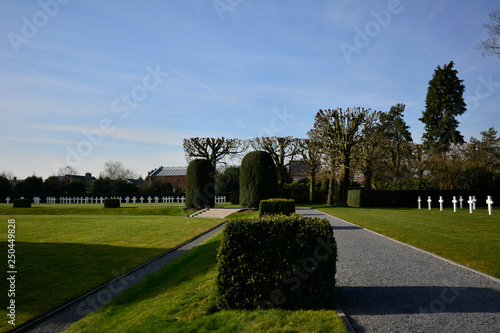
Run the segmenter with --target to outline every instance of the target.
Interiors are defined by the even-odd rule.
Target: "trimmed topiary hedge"
[[[104,202],[104,208],[120,208],[120,203],[119,199],[105,199]]]
[[[13,208],[30,208],[31,206],[31,200],[29,199],[15,199],[13,202]]]
[[[214,207],[215,203],[215,171],[210,161],[205,159],[195,159],[190,162],[187,169],[186,178],[186,199],[185,204],[187,208],[197,208]]]
[[[260,201],[259,210],[259,216],[261,217],[265,215],[290,215],[295,213],[295,201],[292,199],[268,199]]]
[[[233,204],[239,204],[240,200],[240,195],[239,191],[231,191],[230,194],[230,203]]]
[[[335,290],[335,281],[337,250],[332,228],[327,220],[316,218],[309,218],[294,214],[290,216],[266,216],[262,218],[249,218],[229,221],[223,232],[223,239],[219,248],[216,283],[216,297],[220,309],[250,309],[279,307],[285,309],[333,309],[336,297]]]
[[[348,205],[354,207],[393,207],[416,208],[418,196],[420,196],[422,201],[422,208],[427,208],[427,197],[431,195],[432,203],[432,207],[439,207],[439,197],[442,196],[444,201],[444,207],[452,207],[452,200],[454,195],[458,201],[460,195],[464,200],[464,205],[469,196],[476,196],[478,207],[485,207],[487,196],[493,196],[493,198],[495,202],[494,206],[500,205],[498,200],[494,199],[500,197],[500,190],[392,190],[371,190],[357,189],[348,191]]]
[[[263,151],[254,151],[245,155],[242,161],[240,171],[240,202],[243,207],[258,207],[261,200],[270,198],[274,198],[278,196],[278,183],[275,164],[270,154]]]

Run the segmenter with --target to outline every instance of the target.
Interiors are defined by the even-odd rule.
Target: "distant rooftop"
[[[187,166],[181,167],[165,167],[161,166],[153,172],[150,176],[186,176],[187,170]],[[216,170],[221,173],[225,172],[226,166],[218,166]]]

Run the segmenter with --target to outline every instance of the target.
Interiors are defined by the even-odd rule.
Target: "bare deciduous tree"
[[[337,155],[341,171],[338,204],[341,206],[347,206],[347,197],[350,175],[351,162],[353,155],[353,148],[364,140],[362,133],[365,124],[369,123],[375,120],[377,116],[376,112],[371,109],[357,108],[342,110],[343,109],[326,110],[319,110],[315,118],[314,129],[318,131],[324,141],[324,143],[329,149],[332,156]]]
[[[482,40],[474,47],[482,50],[483,56],[487,56],[496,55],[500,58],[500,41],[499,43],[500,35],[500,10],[498,8],[489,14],[490,19],[490,23],[483,24],[488,30],[489,36],[486,40]]]
[[[194,137],[183,140],[183,146],[188,163],[192,158],[201,158],[209,160],[212,164],[215,171],[217,163],[222,161],[226,156],[233,158],[246,150],[246,146],[245,142],[239,139],[227,139],[223,137],[219,138],[207,138]]]
[[[250,139],[250,144],[254,149],[268,152],[272,157],[276,165],[278,182],[279,195],[282,196],[286,173],[286,169],[295,156],[300,151],[296,139],[290,136],[288,137],[259,137]]]
[[[312,129],[308,134],[309,138],[303,139],[298,139],[298,145],[300,154],[303,162],[307,164],[308,168],[309,184],[309,201],[313,202],[315,198],[315,192],[316,174],[318,170],[321,152],[321,146],[320,142],[315,139],[317,137]]]
[[[130,169],[125,169],[122,162],[116,161],[109,161],[104,164],[104,170],[100,174],[100,178],[108,178],[112,180],[116,180],[121,179],[121,180],[128,179],[133,179],[138,177],[134,171]]]

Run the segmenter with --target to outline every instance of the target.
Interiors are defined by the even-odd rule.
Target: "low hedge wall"
[[[430,195],[432,202],[432,207],[439,207],[439,197],[442,196],[444,201],[444,207],[453,207],[452,200],[454,195],[458,200],[461,195],[464,200],[464,206],[467,206],[466,202],[470,196],[475,196],[477,200],[476,206],[481,207],[486,207],[487,196],[492,196],[496,206],[500,205],[500,190],[393,190],[371,190],[357,189],[348,191],[348,198],[347,202],[349,206],[356,207],[393,207],[416,208],[418,205],[417,200],[420,195],[422,202],[421,201],[422,208],[427,208],[427,200]]]
[[[285,309],[333,309],[335,302],[335,279],[337,250],[332,228],[327,220],[316,218],[309,218],[294,214],[290,216],[266,216],[262,218],[248,218],[228,221],[223,233],[223,239],[219,248],[216,283],[216,295],[218,307],[222,309],[259,309],[279,307]]]
[[[104,208],[118,208],[120,207],[120,203],[119,199],[105,199],[104,202]]]
[[[239,198],[240,192],[238,191],[231,191],[230,194],[230,203],[233,204],[239,204]]]
[[[261,217],[265,215],[290,215],[295,213],[295,201],[292,199],[267,199],[260,201],[259,210],[259,216]]]
[[[13,202],[13,208],[30,208],[31,206],[31,200],[29,199],[15,199]]]

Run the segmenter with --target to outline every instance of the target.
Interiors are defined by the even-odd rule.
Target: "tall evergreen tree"
[[[460,144],[464,143],[463,135],[457,130],[459,123],[456,117],[463,114],[466,110],[466,104],[463,98],[465,87],[457,75],[457,70],[453,69],[454,63],[452,60],[448,65],[438,66],[429,84],[426,100],[426,106],[422,116],[419,120],[425,124],[424,133],[422,138],[424,146],[427,150],[447,152],[452,144]]]
[[[386,113],[381,113],[379,130],[383,139],[383,144],[385,149],[388,153],[385,159],[386,166],[394,182],[400,177],[402,172],[401,170],[406,157],[409,155],[411,146],[409,143],[413,141],[409,130],[409,126],[405,122],[403,113],[405,109],[405,104],[399,103],[390,108],[390,111]]]

